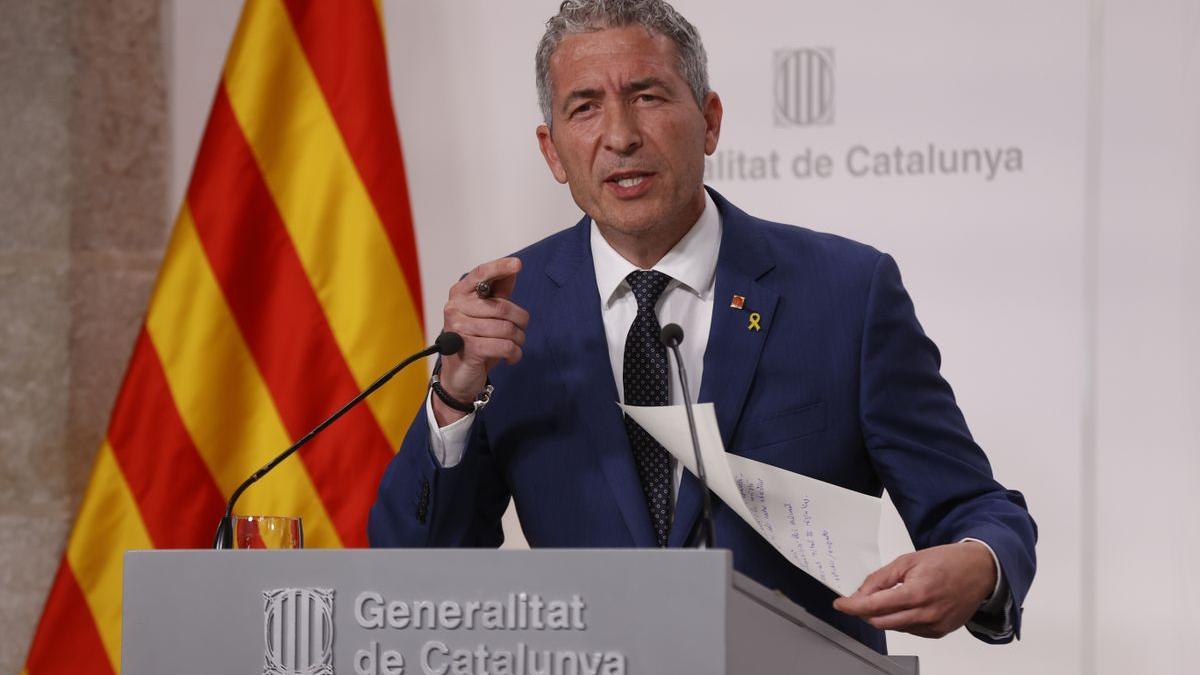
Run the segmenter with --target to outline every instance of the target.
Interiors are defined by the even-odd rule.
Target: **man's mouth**
[[[641,195],[644,190],[648,188],[654,174],[646,172],[626,171],[612,174],[604,181],[610,185],[618,198],[633,198]]]

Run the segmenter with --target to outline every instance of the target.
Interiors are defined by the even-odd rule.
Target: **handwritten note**
[[[710,488],[727,505],[756,530],[775,548],[797,567],[841,595],[850,595],[880,563],[879,545],[880,499],[747,458],[727,453],[724,449],[712,403],[694,405],[700,449]],[[695,457],[684,406],[643,407],[622,405],[622,409],[658,441],[692,473],[696,473]]]

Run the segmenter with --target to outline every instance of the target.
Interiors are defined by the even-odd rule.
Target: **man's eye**
[[[643,93],[637,96],[636,100],[640,102],[655,102],[661,100],[657,95]]]
[[[591,103],[585,103],[573,109],[570,116],[573,116],[591,111],[595,106]]]

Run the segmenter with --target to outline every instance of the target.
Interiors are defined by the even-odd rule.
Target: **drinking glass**
[[[233,516],[233,549],[303,549],[303,531],[300,517],[272,516]]]

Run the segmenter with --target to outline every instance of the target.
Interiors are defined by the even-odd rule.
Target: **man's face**
[[[569,184],[575,202],[601,226],[612,228],[625,235],[638,237],[655,230],[668,231],[690,226],[702,212],[704,156],[716,150],[722,107],[715,93],[707,96],[702,110],[679,71],[679,56],[674,43],[641,27],[631,26],[567,36],[550,58],[553,130],[541,125],[537,132],[541,149],[556,180]]]

